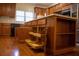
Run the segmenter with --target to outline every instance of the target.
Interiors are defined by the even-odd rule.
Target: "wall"
[[[34,4],[32,4],[26,3],[28,4],[21,3],[17,3],[16,5],[16,9],[19,10],[30,11],[34,11]]]

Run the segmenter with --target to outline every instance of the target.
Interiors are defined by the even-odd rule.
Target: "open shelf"
[[[59,19],[57,20],[56,29],[57,27],[56,36],[56,50],[59,50],[70,47],[74,47],[75,45],[75,21],[69,20]]]
[[[69,20],[63,20],[65,19],[61,20],[63,19],[58,19],[57,22],[57,33],[75,33],[75,27],[76,29],[75,25],[75,21]]]
[[[75,35],[57,35],[56,40],[56,49],[61,49],[69,47],[74,47],[75,46],[75,42],[74,38],[75,40]]]
[[[74,35],[74,33],[55,33],[58,35]]]

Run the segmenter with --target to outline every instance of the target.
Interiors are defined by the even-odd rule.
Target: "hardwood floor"
[[[0,36],[0,56],[44,56],[44,53],[42,52],[38,53],[40,52],[36,52],[28,47],[27,44],[23,43],[20,43],[16,41],[18,40],[12,37],[2,36]],[[79,47],[76,47],[73,52],[68,53],[60,55],[58,56],[79,56]]]
[[[3,56],[41,56],[39,55],[43,56],[44,54],[43,52],[37,53],[39,52],[35,52],[28,47],[25,43],[20,43],[16,41],[18,40],[12,37],[2,36],[0,36],[0,55]]]

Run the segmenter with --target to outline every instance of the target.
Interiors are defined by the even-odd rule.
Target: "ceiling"
[[[35,3],[36,6],[42,7],[46,8],[55,4],[56,3]]]
[[[26,6],[24,7],[28,6],[32,6],[37,7],[47,8],[56,4],[57,3],[17,3],[17,5],[21,5],[22,7]]]

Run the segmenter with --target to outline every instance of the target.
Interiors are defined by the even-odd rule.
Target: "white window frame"
[[[26,14],[27,12],[31,12],[33,11],[26,11],[20,10],[16,10],[16,12],[19,11],[23,11],[24,13],[24,21],[21,22],[27,22],[33,20],[34,18],[34,12],[33,12],[33,16],[29,16],[31,15],[27,16]],[[16,14],[16,18],[19,17],[23,17]],[[27,17],[29,18],[33,17],[32,18],[31,20],[29,19],[27,19]],[[15,20],[18,21],[17,19]],[[20,22],[22,21],[19,21]]]

